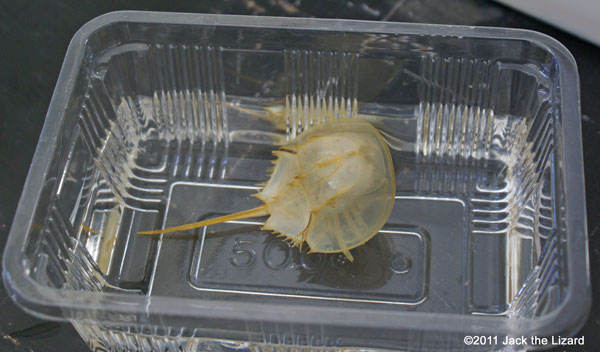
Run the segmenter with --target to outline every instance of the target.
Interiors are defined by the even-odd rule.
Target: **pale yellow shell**
[[[295,245],[308,244],[312,252],[330,253],[343,252],[349,259],[353,260],[349,250],[365,243],[381,229],[390,215],[394,203],[395,187],[395,177],[390,153],[386,143],[376,129],[368,122],[358,119],[343,118],[329,121],[317,125],[302,133],[288,144],[273,153],[277,156],[270,179],[256,197],[264,202],[263,206],[243,212],[169,229],[143,232],[143,234],[155,234],[182,230],[237,219],[269,215],[263,228],[279,233]]]
[[[351,259],[348,250],[363,244],[379,231],[389,217],[394,201],[395,184],[393,167],[388,147],[375,128],[367,122],[357,119],[337,119],[316,126],[301,134],[288,145],[274,153],[278,156],[272,176],[264,188],[255,196],[263,201],[270,216],[263,228],[283,234],[295,244],[308,243],[312,252],[343,252]]]

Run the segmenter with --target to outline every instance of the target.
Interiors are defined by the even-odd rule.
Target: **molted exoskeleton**
[[[295,245],[309,244],[311,252],[331,253],[343,252],[349,260],[353,260],[349,250],[363,244],[376,234],[385,223],[391,212],[395,193],[395,178],[390,153],[386,143],[376,129],[367,122],[359,119],[342,118],[321,123],[302,133],[289,143],[273,153],[277,156],[270,178],[262,190],[253,195],[265,203],[257,208],[196,223],[160,230],[141,232],[141,234],[157,234],[185,230],[238,219],[270,215],[262,228],[279,233]]]

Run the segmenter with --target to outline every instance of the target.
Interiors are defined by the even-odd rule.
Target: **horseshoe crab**
[[[378,131],[368,121],[352,118],[341,118],[321,123],[298,135],[295,139],[272,153],[277,156],[269,179],[261,190],[253,195],[264,203],[253,209],[185,225],[164,229],[139,232],[144,235],[152,235],[187,230],[229,221],[269,215],[262,229],[278,233],[295,246],[301,246],[305,241],[310,248],[310,252],[331,253],[342,252],[349,260],[354,261],[349,249],[360,246],[373,237],[383,226],[390,215],[394,201],[395,189],[395,177],[390,152],[386,143]]]

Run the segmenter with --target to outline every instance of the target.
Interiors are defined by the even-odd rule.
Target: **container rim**
[[[70,42],[50,104],[46,118],[10,231],[3,257],[3,280],[8,293],[19,306],[33,315],[52,320],[65,320],[74,319],[70,313],[74,311],[94,313],[100,311],[193,317],[228,317],[233,319],[250,316],[257,320],[298,322],[373,327],[424,328],[445,331],[495,331],[507,333],[535,334],[541,331],[548,335],[575,331],[583,325],[591,304],[589,280],[583,163],[579,101],[579,81],[575,59],[561,43],[549,36],[529,30],[485,27],[419,24],[329,19],[272,17],[130,11],[116,11],[94,18],[79,29]],[[46,173],[50,165],[50,157],[56,147],[56,139],[77,74],[83,62],[85,46],[90,35],[105,26],[121,22],[202,25],[374,33],[430,35],[437,36],[519,40],[532,42],[548,51],[556,58],[559,68],[561,114],[563,118],[559,128],[563,140],[561,153],[564,157],[564,177],[566,201],[566,231],[569,241],[567,256],[569,281],[567,295],[559,307],[549,314],[529,319],[501,320],[496,317],[415,312],[371,311],[335,307],[293,306],[294,315],[289,313],[292,306],[234,302],[219,303],[197,299],[134,295],[56,289],[41,285],[26,274],[25,263],[20,260],[19,255],[24,246]],[[118,325],[124,323],[116,318],[112,320],[103,315],[104,320],[94,320]]]

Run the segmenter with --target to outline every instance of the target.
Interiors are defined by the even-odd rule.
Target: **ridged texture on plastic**
[[[144,351],[189,352],[204,352],[208,351],[221,352],[231,352],[235,351],[246,352],[329,352],[340,351],[340,348],[333,347],[311,346],[298,337],[284,336],[264,336],[268,341],[263,343],[241,342],[206,338],[180,329],[160,329],[149,327],[141,327],[135,331],[112,330],[96,325],[87,325],[75,323],[75,328],[88,344],[92,351],[113,352],[139,352]],[[354,348],[344,348],[343,351],[364,351],[364,349]],[[328,345],[332,341],[323,341]],[[182,333],[187,337],[181,337]]]
[[[559,248],[550,238],[557,235],[554,205],[555,195],[551,194],[553,167],[555,109],[552,102],[551,89],[543,76],[533,74],[527,66],[474,59],[435,57],[424,57],[421,63],[420,95],[423,99],[419,107],[416,145],[419,180],[417,192],[421,194],[465,195],[470,214],[470,236],[505,236],[507,243],[507,299],[516,299],[510,311],[520,315],[539,314],[538,302],[547,301],[551,286],[559,283],[558,277],[561,267],[557,261]],[[523,259],[521,251],[524,239],[530,241],[534,247],[534,262],[539,260],[528,282],[528,290],[521,289],[526,278],[520,268]],[[555,296],[550,306],[558,303]],[[505,110],[501,116],[496,110]]]
[[[286,120],[286,136],[288,140],[294,138],[299,133],[322,121],[343,117],[355,117],[357,112],[358,68],[358,53],[346,53],[300,50],[284,50],[284,57],[286,80],[285,114]]]
[[[37,279],[53,286],[93,291],[102,291],[106,283],[94,260],[90,256],[85,247],[73,235],[78,233],[65,215],[57,206],[53,206],[50,211],[44,233],[43,240],[44,249],[42,254],[35,266],[36,270],[47,270],[37,274]],[[46,262],[45,264],[38,261]]]
[[[127,204],[133,207],[151,209],[158,207],[164,198],[168,178],[175,177],[192,179],[217,177],[222,174],[222,165],[216,165],[216,149],[226,149],[228,145],[228,127],[220,49],[211,46],[189,45],[157,45],[138,48],[146,51],[141,58],[137,54],[118,51],[104,54],[106,63],[97,66],[91,77],[86,99],[81,110],[80,122],[86,143],[97,159],[97,165],[114,193]],[[138,155],[154,148],[169,151],[154,165],[139,164]],[[155,140],[154,145],[143,144],[147,139]],[[142,98],[143,93],[150,95],[151,99]],[[145,77],[144,81],[135,77]]]
[[[494,131],[494,107],[498,76],[498,65],[493,62],[475,59],[426,57],[421,62],[422,82],[419,95],[422,100],[420,106],[419,123],[417,129],[417,155],[423,159],[435,159],[450,163],[460,158],[464,160],[476,160],[490,157],[492,140]]]

